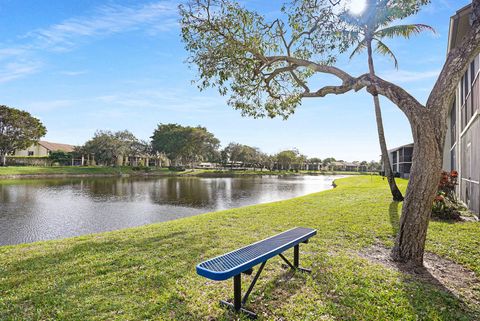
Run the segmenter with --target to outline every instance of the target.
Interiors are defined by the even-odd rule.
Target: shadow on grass
[[[363,269],[370,269],[378,274],[382,270],[386,277],[390,274],[390,280],[387,278],[382,278],[381,283],[391,282],[392,280],[398,280],[399,284],[394,286],[397,292],[396,297],[402,300],[404,306],[408,301],[408,305],[411,309],[410,315],[413,314],[417,320],[480,320],[480,310],[473,308],[475,304],[470,297],[458,296],[458,289],[452,281],[465,278],[460,272],[445,264],[442,259],[426,252],[425,264],[428,264],[429,268],[412,268],[410,265],[393,261],[390,256],[390,248],[377,244],[361,252],[360,256],[377,265],[364,265]],[[440,279],[431,273],[441,272]],[[437,270],[431,270],[434,265],[439,269]],[[467,285],[467,283],[455,282],[461,285]],[[391,275],[394,270],[399,275]]]
[[[460,298],[448,288],[425,268],[418,268],[413,271],[397,262],[398,269],[404,273],[401,278],[403,285],[403,290],[410,303],[410,305],[419,319],[424,320],[431,319],[431,315],[438,309],[438,320],[480,320],[480,311],[472,309],[464,300]],[[445,313],[449,317],[440,317]]]

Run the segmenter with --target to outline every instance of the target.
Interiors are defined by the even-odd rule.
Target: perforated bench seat
[[[317,233],[316,229],[298,227],[282,233],[225,254],[203,262],[197,265],[197,274],[213,280],[225,280],[250,269],[255,266],[269,259],[300,243],[304,242]]]
[[[309,238],[316,235],[317,231],[311,228],[297,227],[292,229],[225,254],[200,263],[195,267],[198,274],[207,278],[219,281],[234,277],[234,303],[223,301],[219,301],[224,305],[234,309],[236,311],[242,311],[252,318],[256,318],[256,314],[241,307],[246,303],[247,299],[255,284],[267,260],[278,255],[293,269],[307,272],[311,271],[299,267],[299,243],[307,243]],[[252,268],[261,263],[261,265],[246,293],[242,300],[241,296],[241,273],[252,274]],[[294,249],[294,264],[290,263],[282,253],[293,247]]]

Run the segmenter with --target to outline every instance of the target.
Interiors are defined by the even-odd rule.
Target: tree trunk
[[[394,175],[388,154],[388,150],[386,145],[386,141],[384,133],[383,123],[378,95],[374,95],[373,98],[374,99],[375,111],[378,135],[381,151],[382,156],[382,160],[384,164],[385,175],[387,179],[391,192],[394,201],[403,201],[404,197],[398,188],[395,181]]]
[[[6,155],[2,155],[2,166],[6,166],[7,165],[6,162]]]
[[[394,201],[403,201],[404,199],[403,195],[397,187],[392,169],[388,155],[388,151],[387,147],[384,133],[383,122],[378,94],[375,88],[374,89],[372,94],[374,103],[377,129],[380,147],[382,156],[382,160],[384,165],[384,169],[391,192]],[[373,80],[375,77],[375,73],[373,61],[371,44],[371,40],[367,40],[368,61],[370,77],[371,76]]]
[[[442,163],[443,144],[445,131],[436,131],[432,125],[427,124],[432,121],[427,116],[422,121],[418,121],[416,126],[412,129],[414,140],[414,144],[413,159],[410,178],[402,211],[400,222],[400,227],[392,253],[392,256],[394,260],[406,263],[413,267],[419,267],[423,266],[423,257],[428,225],[431,214],[432,206],[437,190]],[[438,136],[434,136],[436,132]]]

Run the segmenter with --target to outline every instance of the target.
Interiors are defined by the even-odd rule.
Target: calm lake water
[[[339,176],[303,176],[287,177],[257,176],[255,177],[233,178],[83,178],[27,180],[9,181],[0,185],[0,245],[14,244],[67,237],[112,230],[181,218],[207,212],[281,200],[324,190],[331,188],[332,181]]]

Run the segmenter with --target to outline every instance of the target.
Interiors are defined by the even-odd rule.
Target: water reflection
[[[333,177],[324,176],[278,177],[263,176],[264,177],[227,178],[88,178],[9,181],[0,185],[0,245],[21,243],[66,237],[111,230],[180,218],[211,211],[280,200],[331,188]]]

